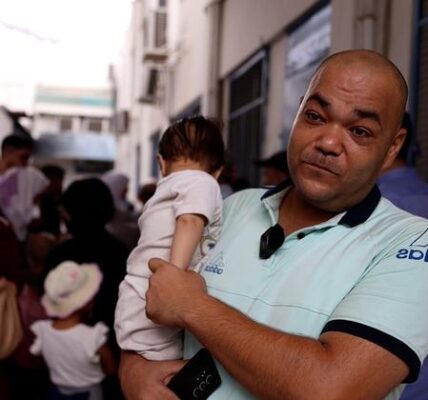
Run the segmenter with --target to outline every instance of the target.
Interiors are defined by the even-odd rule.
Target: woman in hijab
[[[0,176],[0,209],[2,214],[10,223],[17,238],[22,242],[26,239],[28,225],[34,216],[35,206],[38,199],[47,187],[49,183],[46,177],[39,171],[32,167],[15,167],[8,170]]]

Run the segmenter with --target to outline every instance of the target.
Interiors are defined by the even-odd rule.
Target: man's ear
[[[158,153],[156,157],[158,162],[162,177],[166,175],[166,163],[162,156]]]
[[[384,171],[389,169],[393,163],[397,156],[403,144],[407,134],[407,130],[404,128],[400,128],[396,134],[390,146],[386,155],[382,166],[382,170]]]

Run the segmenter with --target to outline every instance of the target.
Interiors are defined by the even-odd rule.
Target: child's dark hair
[[[169,126],[163,134],[159,143],[159,153],[165,161],[175,161],[182,158],[191,160],[200,163],[210,174],[220,169],[225,163],[224,145],[220,128],[213,120],[207,119],[202,116],[196,116],[194,117],[186,118],[178,121]]]

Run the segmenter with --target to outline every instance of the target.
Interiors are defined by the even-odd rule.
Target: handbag
[[[12,282],[0,278],[0,360],[5,359],[11,355],[17,347],[23,337],[23,333],[20,315],[18,307],[16,287]]]

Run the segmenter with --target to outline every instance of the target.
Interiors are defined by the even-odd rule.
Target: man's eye
[[[305,114],[308,120],[313,122],[317,122],[321,121],[321,117],[316,113],[312,111],[307,111]]]
[[[358,127],[354,127],[356,128],[352,128],[351,131],[353,134],[354,135],[358,137],[370,137],[371,135],[370,131],[369,131],[366,129]]]

